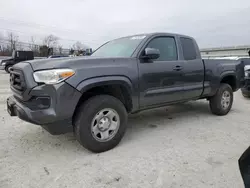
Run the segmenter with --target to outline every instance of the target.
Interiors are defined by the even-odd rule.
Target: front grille
[[[16,70],[12,70],[10,74],[10,81],[11,87],[15,88],[14,89],[19,91],[22,92],[25,90],[25,82],[24,77],[21,71]]]

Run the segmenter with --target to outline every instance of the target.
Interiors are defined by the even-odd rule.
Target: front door
[[[140,82],[140,107],[143,108],[152,106],[165,104],[177,101],[182,100],[183,83],[182,76],[182,68],[184,61],[178,61],[178,53],[175,38],[173,37],[161,36],[163,37],[156,37],[149,41],[145,48],[154,48],[160,50],[160,58],[153,60],[140,60],[139,66]]]

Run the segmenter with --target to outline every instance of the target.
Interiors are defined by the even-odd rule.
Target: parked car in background
[[[244,68],[241,61],[233,60],[203,60],[196,42],[193,38],[184,35],[165,33],[154,33],[130,36],[116,39],[106,43],[94,51],[92,55],[75,58],[56,59],[48,59],[36,61],[28,61],[16,64],[11,72],[11,78],[10,82],[13,95],[7,99],[7,107],[9,114],[29,122],[40,125],[52,134],[60,134],[73,130],[79,143],[93,152],[102,152],[114,148],[121,140],[126,130],[128,113],[135,113],[145,110],[184,102],[192,100],[205,99],[209,100],[211,112],[217,115],[226,115],[231,109],[233,102],[233,93],[240,88],[244,80]]]
[[[8,73],[10,73],[11,67],[16,64],[23,61],[29,60],[33,60],[34,58],[34,56],[33,51],[13,51],[12,56],[11,58],[2,60],[1,63],[1,69],[5,70]]]
[[[247,98],[250,98],[250,58],[243,58],[240,60],[244,63],[245,79],[245,83],[243,87],[241,89],[242,95]]]

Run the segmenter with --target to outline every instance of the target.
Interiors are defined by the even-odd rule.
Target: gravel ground
[[[109,187],[160,188],[179,187],[192,188],[197,187],[201,188],[206,187],[223,188],[227,187],[238,188],[243,187],[237,161],[241,154],[250,145],[250,101],[243,98],[240,92],[235,93],[235,100],[232,110],[227,116],[221,117],[210,114],[207,101],[203,100],[144,112],[130,117],[127,131],[123,140],[115,149],[99,154],[90,153],[78,144],[72,133],[56,136],[51,135],[38,126],[27,123],[16,118],[12,118],[7,114],[5,100],[11,93],[8,86],[8,75],[0,71],[0,112],[1,116],[0,149],[0,187],[7,188],[25,188],[29,187],[40,188],[53,188],[72,187],[76,188]]]

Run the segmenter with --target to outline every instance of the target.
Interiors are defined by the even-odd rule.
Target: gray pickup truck
[[[10,85],[13,95],[7,99],[7,107],[9,114],[34,124],[40,125],[52,134],[60,134],[73,130],[78,141],[85,147],[94,152],[102,152],[114,148],[120,141],[125,133],[127,122],[127,114],[139,112],[143,110],[194,100],[203,99],[209,100],[211,112],[217,115],[226,115],[231,109],[233,102],[233,93],[239,89],[244,79],[244,67],[240,61],[224,60],[202,60],[199,49],[194,39],[184,35],[165,33],[153,33],[151,34],[143,34],[125,37],[110,41],[101,46],[88,57],[81,57],[37,60],[22,62],[14,65],[10,75]]]

